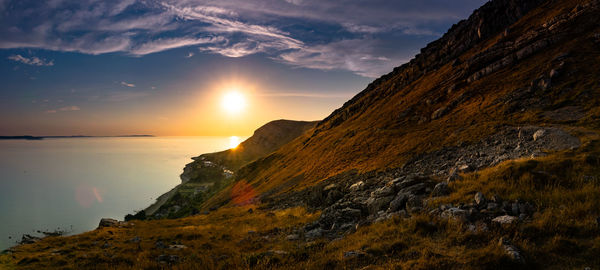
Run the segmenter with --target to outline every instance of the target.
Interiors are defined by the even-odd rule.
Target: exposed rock
[[[21,239],[20,244],[31,244],[36,242],[42,239],[39,237],[34,236],[27,234],[23,234]]]
[[[523,262],[523,259],[518,249],[513,245],[511,243],[507,238],[501,237],[499,240],[498,245],[505,251],[506,255],[514,261],[517,262]]]
[[[353,192],[359,191],[362,190],[363,186],[364,186],[364,182],[363,181],[359,181],[354,184],[352,184],[349,188],[350,191]]]
[[[356,251],[348,251],[343,253],[343,257],[346,259],[354,258],[359,257],[364,257],[366,254],[363,252],[358,250]]]
[[[366,201],[368,209],[370,214],[376,213],[384,208],[384,207],[389,206],[390,202],[395,198],[392,196],[388,196],[384,197],[371,197]]]
[[[175,255],[169,255],[161,254],[157,259],[157,260],[159,263],[172,264],[178,263],[180,260],[179,256]]]
[[[160,249],[165,249],[167,247],[162,241],[158,241],[156,242],[155,243],[155,248]]]
[[[433,190],[431,195],[435,197],[444,196],[450,194],[450,190],[447,183],[443,182],[436,184]]]
[[[502,215],[504,216],[499,216],[491,220],[494,222],[503,225],[507,224],[511,224],[516,223],[519,219],[518,217],[507,215]]]
[[[533,135],[533,140],[536,141],[541,138],[545,134],[545,130],[541,129],[537,130]]]
[[[287,235],[286,238],[289,241],[294,241],[299,239],[300,238],[298,234],[289,234],[291,235]]]
[[[179,250],[188,248],[187,247],[187,246],[180,244],[172,244],[174,245],[169,245],[168,249],[175,250]]]
[[[405,206],[407,201],[408,201],[409,195],[404,193],[398,193],[396,197],[390,202],[388,210],[390,212],[395,212],[404,209]]]
[[[482,193],[481,192],[477,192],[474,197],[475,203],[479,206],[481,206],[487,203],[486,199]]]
[[[468,212],[465,210],[458,208],[453,207],[445,210],[441,213],[441,217],[449,219],[453,219],[464,222],[467,221],[468,217]]]
[[[311,239],[317,238],[322,236],[323,234],[323,230],[321,228],[318,228],[314,229],[305,233],[305,237]]]
[[[110,218],[102,218],[99,223],[99,227],[115,227],[120,225],[120,222],[117,220]]]

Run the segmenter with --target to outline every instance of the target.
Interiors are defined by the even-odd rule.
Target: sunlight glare
[[[229,139],[229,148],[231,149],[235,149],[241,142],[239,137],[235,136],[231,136]]]
[[[230,113],[237,113],[241,111],[245,108],[246,104],[245,98],[243,94],[238,91],[234,90],[228,92],[223,96],[222,101],[222,105],[225,110]]]

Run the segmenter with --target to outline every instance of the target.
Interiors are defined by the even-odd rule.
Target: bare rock
[[[441,183],[436,184],[431,194],[434,197],[445,196],[451,193],[447,183],[443,182]]]
[[[494,222],[503,225],[511,224],[516,223],[519,219],[518,217],[507,215],[502,215],[504,216],[499,216],[491,220]]]
[[[542,137],[544,136],[545,132],[545,130],[544,129],[540,129],[536,131],[533,135],[533,140],[536,141]]]
[[[115,227],[120,225],[120,222],[117,220],[110,218],[102,218],[99,223],[99,227]]]

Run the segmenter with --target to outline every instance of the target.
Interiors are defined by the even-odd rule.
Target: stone
[[[486,209],[490,211],[493,211],[497,209],[498,208],[498,204],[497,203],[489,202],[487,205]]]
[[[438,109],[432,113],[431,118],[433,120],[435,120],[441,117],[447,112],[448,108],[446,106],[442,106],[442,107]]]
[[[398,192],[410,194],[414,194],[416,195],[421,194],[425,191],[426,187],[425,183],[419,183],[402,189]]]
[[[365,253],[361,251],[348,251],[343,253],[343,257],[346,259],[354,258],[357,257],[361,257],[365,256]]]
[[[507,224],[511,224],[516,223],[519,219],[518,217],[514,216],[506,215],[502,215],[504,216],[499,216],[491,220],[494,222],[503,225]]]
[[[333,189],[334,189],[338,186],[337,185],[333,183],[333,184],[328,185],[324,187],[323,191],[327,191]]]
[[[157,260],[159,263],[172,264],[179,262],[179,256],[175,255],[171,255],[161,254],[157,259]]]
[[[169,245],[168,249],[175,250],[179,250],[186,249],[187,247],[187,246],[180,244],[175,244],[173,245]]]
[[[305,233],[305,237],[311,239],[321,237],[323,234],[323,230],[320,228],[316,228],[312,230]]]
[[[406,203],[406,207],[409,211],[410,210],[413,208],[422,208],[423,206],[423,202],[422,198],[418,196],[410,195]]]
[[[501,237],[499,240],[498,245],[504,249],[505,253],[508,257],[514,261],[518,262],[522,262],[523,260],[521,255],[518,249],[513,245],[511,243],[507,238]]]
[[[394,194],[394,190],[393,188],[388,186],[384,186],[384,187],[379,188],[372,192],[371,193],[371,197],[383,197],[390,196]]]
[[[558,76],[559,74],[559,73],[556,69],[552,69],[549,74],[550,78],[553,78]]]
[[[286,238],[289,241],[294,241],[299,239],[300,238],[298,234],[289,234],[291,235],[287,235]]]
[[[155,242],[155,248],[159,249],[163,249],[167,247],[166,246],[162,241],[159,241]]]
[[[384,197],[371,197],[366,201],[368,210],[370,211],[368,212],[372,214],[376,213],[384,208],[384,207],[389,206],[390,202],[395,198],[392,196],[388,196]]]
[[[110,218],[102,218],[99,223],[99,227],[114,227],[120,225],[120,222],[114,219]]]
[[[458,173],[456,169],[452,169],[454,170],[451,170],[448,177],[446,182],[450,183],[451,182],[462,180],[462,178]]]
[[[474,197],[475,202],[477,206],[481,206],[487,203],[486,199],[482,193],[481,192],[477,192]]]
[[[362,190],[363,186],[364,188],[364,182],[362,181],[360,181],[350,186],[349,189],[352,192],[354,192]]]
[[[36,242],[40,240],[42,239],[39,237],[34,236],[27,234],[23,234],[21,239],[20,244],[31,244]]]
[[[452,219],[464,222],[467,221],[468,217],[468,212],[465,210],[459,208],[453,207],[445,210],[441,213],[441,217],[443,218]]]
[[[545,132],[545,130],[544,129],[540,129],[536,131],[533,135],[533,140],[536,141],[542,137],[544,136]]]
[[[447,183],[443,182],[441,183],[436,184],[431,194],[433,197],[437,197],[449,195],[450,194],[450,190]]]

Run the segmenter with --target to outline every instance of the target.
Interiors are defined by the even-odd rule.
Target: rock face
[[[119,226],[121,223],[117,220],[110,218],[102,218],[99,223],[99,227],[112,227]]]

